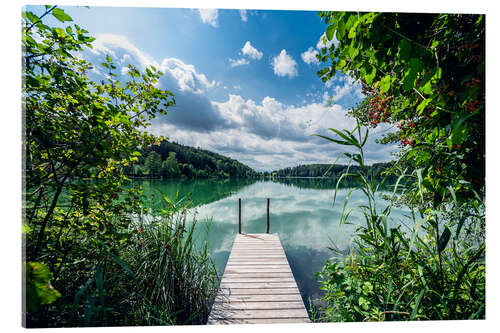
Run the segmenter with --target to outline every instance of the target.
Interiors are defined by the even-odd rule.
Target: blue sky
[[[81,55],[96,65],[103,61],[105,54],[110,54],[119,69],[120,79],[126,80],[124,69],[129,62],[143,69],[150,64],[160,68],[165,74],[160,81],[161,87],[172,91],[176,99],[176,106],[170,109],[167,115],[157,117],[149,131],[186,145],[197,146],[235,158],[257,170],[274,170],[285,167],[313,163],[333,163],[344,149],[317,137],[312,134],[327,134],[327,127],[352,129],[355,120],[346,117],[346,111],[362,99],[361,87],[350,78],[339,75],[324,85],[315,73],[321,66],[314,57],[323,43],[321,39],[326,27],[314,11],[268,10],[206,10],[179,8],[62,7],[73,19],[75,23],[88,30],[90,35],[96,38],[93,50],[84,51]],[[378,145],[373,140],[389,128],[382,127],[375,129],[367,149],[367,163],[389,160],[394,147]],[[98,79],[102,74],[97,67],[91,77]],[[44,10],[37,6],[28,8],[39,14]],[[327,104],[329,97],[333,97],[332,105]]]

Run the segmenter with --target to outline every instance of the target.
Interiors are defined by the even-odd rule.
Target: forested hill
[[[320,164],[310,164],[306,165],[301,165],[294,167],[290,167],[271,172],[275,177],[322,177],[335,178],[340,176],[346,170],[348,166],[344,165]],[[385,163],[376,163],[368,167],[372,169],[373,173],[376,177],[380,177],[382,172],[392,165],[390,161]],[[355,173],[360,170],[358,166],[351,166],[350,169],[353,173]]]
[[[150,146],[147,150],[140,151],[142,155],[139,159],[139,163],[125,170],[128,175],[137,177],[146,176],[151,177],[174,178],[186,177],[187,178],[253,178],[258,176],[258,173],[246,165],[238,161],[222,155],[206,150],[183,145],[173,142],[164,141],[159,145]]]

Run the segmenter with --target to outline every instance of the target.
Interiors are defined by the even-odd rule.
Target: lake
[[[273,181],[235,180],[139,180],[133,181],[143,186],[145,195],[165,195],[170,198],[190,197],[193,203],[189,214],[197,219],[197,236],[199,240],[207,237],[212,257],[216,264],[218,273],[222,276],[235,236],[238,231],[238,198],[242,198],[242,233],[266,233],[266,199],[270,197],[270,233],[278,233],[288,260],[302,296],[306,304],[309,297],[314,300],[321,296],[320,284],[315,280],[315,273],[321,271],[326,261],[335,254],[327,248],[334,245],[343,251],[347,250],[356,227],[364,221],[361,212],[357,210],[352,212],[349,221],[354,224],[339,225],[345,198],[351,188],[347,187],[338,190],[335,206],[334,204],[335,184],[334,180],[316,179],[282,179]],[[361,191],[356,190],[350,196],[349,207],[365,204],[365,198]],[[404,212],[394,208],[390,224],[399,224]],[[386,203],[380,198],[377,204],[383,207]]]

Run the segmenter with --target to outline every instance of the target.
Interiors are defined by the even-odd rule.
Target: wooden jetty
[[[278,234],[241,234],[241,219],[240,217],[239,232],[236,236],[221,282],[219,291],[208,319],[208,324],[234,324],[257,323],[310,323],[309,318],[279,238]],[[269,233],[269,212],[267,229]],[[268,200],[268,213],[269,211],[269,198]]]

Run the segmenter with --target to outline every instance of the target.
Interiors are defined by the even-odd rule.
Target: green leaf
[[[364,294],[366,295],[372,292],[373,290],[373,285],[369,282],[364,282],[362,288]]]
[[[333,37],[334,32],[335,34],[335,29],[334,25],[329,25],[326,30],[326,36],[329,41],[331,41]]]
[[[364,310],[366,311],[368,310],[370,306],[370,302],[365,298],[364,297],[360,297],[358,301],[359,306]]]
[[[51,11],[52,15],[61,22],[69,21],[73,21],[72,18],[61,9],[60,8],[56,8]]]
[[[30,22],[34,23],[40,21],[39,17],[34,14],[31,12],[24,12],[25,16],[29,19]]]
[[[421,71],[422,71],[423,65],[422,61],[417,58],[411,58],[410,61],[410,68],[416,72],[417,73]]]
[[[380,82],[380,84],[381,92],[385,93],[386,92],[390,89],[391,81],[391,77],[390,75],[386,75]]]
[[[66,37],[67,35],[65,31],[63,29],[59,28],[55,28],[53,29],[57,36],[57,37],[62,38]]]
[[[432,86],[431,81],[428,81],[422,88],[421,90],[423,94],[428,95],[432,94],[433,90],[432,91]]]
[[[370,71],[366,70],[365,81],[366,79],[367,84],[371,85],[376,75],[376,68],[374,66],[370,66],[371,70]]]
[[[447,244],[448,244],[451,234],[451,233],[450,229],[446,226],[443,232],[439,238],[438,247],[438,251],[441,252],[445,249]]]
[[[403,78],[403,90],[405,91],[409,91],[414,88],[416,82],[417,74],[413,69],[408,69],[405,73],[405,74]]]
[[[416,222],[414,227],[412,233],[410,240],[408,252],[408,257],[410,253],[416,237],[421,226],[426,220],[427,219],[423,218],[421,219],[420,219]]]
[[[417,107],[416,110],[420,116],[422,113],[430,102],[433,100],[429,98],[428,99],[424,99]]]
[[[337,63],[335,67],[336,70],[340,70],[347,64],[345,59],[340,59]]]
[[[35,311],[39,305],[43,305],[50,304],[57,300],[61,295],[57,290],[53,288],[49,281],[52,279],[52,274],[46,265],[38,262],[29,262],[24,265],[26,280],[26,307],[27,311]]]
[[[413,320],[417,314],[418,310],[419,307],[424,294],[426,290],[426,288],[423,288],[420,292],[418,296],[414,307],[411,314],[410,319],[411,320]]]
[[[400,57],[405,60],[408,60],[411,54],[411,43],[405,38],[403,38],[400,43],[398,48]]]
[[[453,141],[449,138],[446,139],[446,143],[447,145],[449,150],[451,151],[452,145],[453,145]]]
[[[356,37],[356,33],[357,33],[356,29],[360,22],[358,21],[356,21],[353,25],[349,31],[348,38],[351,39],[352,39]]]

